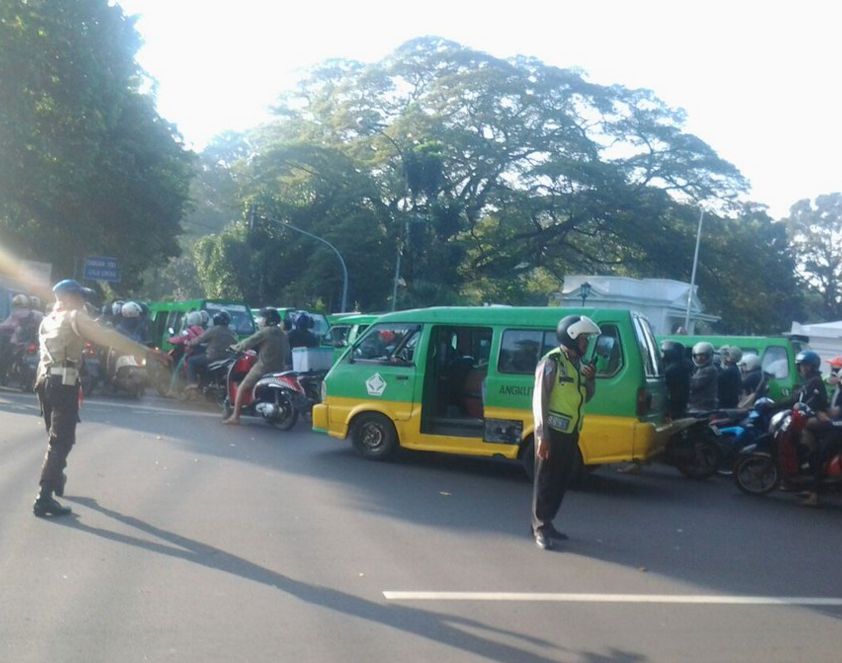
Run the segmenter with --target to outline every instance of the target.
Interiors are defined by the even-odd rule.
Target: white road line
[[[175,415],[183,415],[207,417],[221,418],[222,414],[221,410],[217,412],[209,412],[185,409],[167,408],[145,405],[138,403],[121,403],[110,401],[105,401],[92,400],[85,401],[81,411],[84,412],[85,408],[98,409],[103,409],[122,408],[145,412]]]
[[[487,592],[470,592],[384,591],[383,596],[390,601],[479,601],[596,603],[627,603],[713,605],[768,605],[791,606],[842,606],[842,598],[806,597],[737,596],[717,595],[669,595],[621,594]]]

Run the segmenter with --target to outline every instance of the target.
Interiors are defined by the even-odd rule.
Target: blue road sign
[[[84,280],[91,280],[115,282],[120,282],[119,264],[117,259],[106,257],[86,257],[84,267]]]

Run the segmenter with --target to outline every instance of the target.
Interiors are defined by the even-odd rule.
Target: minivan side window
[[[497,368],[500,373],[519,374],[533,374],[541,357],[559,345],[554,331],[524,330],[511,329],[503,331]],[[614,325],[601,325],[602,336],[608,336],[614,339],[613,349],[608,357],[596,359],[597,376],[606,377],[616,374],[623,367],[623,358],[620,344],[618,328]],[[595,339],[590,345],[588,360],[595,343]]]
[[[354,348],[351,354],[353,361],[376,361],[380,362],[393,360],[405,363],[412,363],[420,331],[420,327],[416,325],[398,324],[384,324],[372,327]]]

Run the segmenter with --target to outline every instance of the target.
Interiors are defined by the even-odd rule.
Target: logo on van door
[[[374,375],[367,379],[365,383],[368,395],[373,396],[381,396],[384,392],[387,384],[379,373],[375,373]]]

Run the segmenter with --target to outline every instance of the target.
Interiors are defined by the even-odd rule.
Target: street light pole
[[[702,229],[702,225],[704,214],[704,209],[701,209],[699,219],[697,233],[693,263],[692,267],[690,288],[688,294],[684,328],[689,334],[689,323],[692,297],[695,284],[700,244],[700,240]]]
[[[268,217],[263,217],[265,220],[274,222],[291,229],[320,242],[326,245],[334,252],[340,263],[343,274],[343,285],[340,311],[347,312],[348,282],[348,272],[345,261],[336,247],[326,240],[307,231],[301,229],[285,221]],[[250,213],[250,227],[253,228],[258,218],[255,207],[252,207]]]

